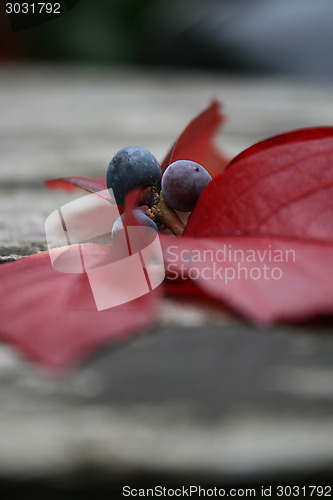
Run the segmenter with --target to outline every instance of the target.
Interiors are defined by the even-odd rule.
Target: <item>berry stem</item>
[[[163,197],[162,193],[159,194],[155,192],[150,191],[146,191],[147,195],[144,199],[149,207],[146,211],[146,213],[159,227],[164,226],[171,230],[175,236],[181,236],[184,230],[185,225],[180,219],[176,212],[169,206]]]

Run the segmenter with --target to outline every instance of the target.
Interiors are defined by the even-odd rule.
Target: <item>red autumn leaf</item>
[[[294,321],[303,320],[319,314],[333,313],[333,244],[314,241],[258,236],[223,237],[197,238],[180,237],[173,246],[169,239],[161,238],[163,247],[167,274],[172,285],[175,279],[190,277],[205,293],[227,305],[242,316],[258,325],[269,325],[282,320]],[[193,286],[190,290],[193,294]]]
[[[256,147],[248,154],[241,154],[224,173],[211,181],[202,194],[188,222],[184,235],[200,237],[209,235],[258,234],[282,237],[293,237],[333,242],[333,128],[315,129],[296,132],[298,140],[294,140],[295,133],[286,137],[280,136],[277,145],[274,138]]]
[[[151,324],[153,320],[158,293],[154,291],[127,303],[98,312],[86,274],[81,274],[58,272],[52,266],[49,251],[38,254],[9,263],[0,266],[0,315],[1,319],[0,338],[14,345],[22,352],[41,365],[56,370],[62,370],[76,363],[93,350],[109,342],[119,341],[130,337]],[[109,258],[109,248],[102,245],[84,244],[85,259],[102,264]],[[70,259],[75,258],[74,254],[66,257],[66,264],[71,265]],[[107,292],[118,296],[119,290],[112,290]]]
[[[182,159],[191,160],[203,165],[210,174],[213,177],[222,172],[230,160],[217,149],[214,143],[214,139],[218,130],[223,123],[225,118],[220,109],[220,105],[217,101],[213,101],[211,105],[194,119],[190,123],[185,129],[170,150],[168,154],[162,163],[161,167],[163,173],[169,164]]]
[[[92,178],[88,177],[72,176],[73,177],[68,177],[52,179],[45,180],[46,185],[51,188],[60,188],[66,191],[72,191],[77,188],[81,188],[92,193],[95,193],[108,200],[106,189],[107,191],[106,178]]]
[[[231,249],[260,251],[270,248],[282,250],[288,247],[295,251],[295,261],[276,263],[277,273],[281,269],[282,279],[245,279],[244,275],[225,283],[220,278],[205,280],[201,273],[197,284],[213,297],[221,300],[255,323],[266,324],[281,320],[302,320],[317,314],[333,312],[332,268],[333,232],[332,219],[333,201],[333,128],[327,127],[296,131],[272,138],[251,147],[232,161],[229,168],[207,186],[188,222],[184,235],[198,237],[194,239],[183,237],[178,246],[189,245],[192,250],[196,248],[210,250],[214,256],[219,248],[230,245]],[[228,267],[232,275],[238,264],[237,259],[228,259],[221,267]],[[248,274],[257,264],[247,261],[241,264]],[[265,256],[260,265],[273,265]],[[206,265],[210,268],[219,263],[214,260]],[[194,265],[202,270],[203,263],[199,262]]]
[[[134,188],[126,195],[124,212],[123,219],[123,224],[127,226],[138,226],[142,225],[137,219],[135,215],[134,210],[138,208],[143,190],[142,188]]]
[[[311,140],[324,138],[333,135],[333,127],[317,127],[315,128],[310,128],[295,130],[281,134],[268,138],[253,145],[248,148],[232,159],[227,168],[229,168],[235,163],[242,159],[247,158],[251,155],[255,154],[265,149],[272,147],[279,146],[283,144],[289,144],[296,142],[311,141]]]

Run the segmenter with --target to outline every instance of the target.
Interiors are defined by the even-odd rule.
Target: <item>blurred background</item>
[[[136,65],[197,67],[236,72],[302,75],[315,78],[333,78],[333,2],[329,0],[218,0],[97,0],[73,0],[66,3],[67,7],[75,7],[57,19],[13,34],[2,4],[0,40],[0,56],[2,60],[64,61],[72,64],[81,63],[112,65]]]
[[[47,249],[44,226],[47,215],[80,194],[46,190],[44,179],[65,176],[104,176],[109,161],[116,151],[131,144],[146,147],[161,161],[183,128],[215,98],[223,103],[227,119],[217,141],[230,157],[259,140],[292,129],[333,124],[333,0],[60,0],[67,13],[40,25],[30,16],[8,17],[5,12],[6,0],[0,0],[0,264]],[[257,487],[282,484],[330,484],[332,476],[333,452],[333,340],[331,322],[276,326],[263,331],[230,313],[165,298],[160,304],[155,327],[128,343],[107,346],[61,377],[54,378],[35,367],[9,345],[0,343],[0,499],[27,499],[122,498],[123,484],[141,485],[198,483],[209,486]]]

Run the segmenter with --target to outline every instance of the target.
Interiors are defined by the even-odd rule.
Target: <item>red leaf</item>
[[[50,179],[45,181],[46,185],[51,188],[60,188],[66,191],[72,191],[77,188],[81,188],[92,193],[96,193],[103,198],[109,200],[105,178],[95,178],[85,177],[73,176],[71,177],[66,177],[54,179]],[[105,193],[99,193],[103,191]]]
[[[202,194],[188,222],[184,235],[195,236],[242,234],[258,234],[285,237],[293,237],[333,242],[333,128],[297,131],[298,140],[288,134],[285,138],[281,137],[277,140],[282,144],[276,144],[274,138],[250,152],[240,155],[230,168],[210,182]]]
[[[54,270],[51,263],[49,252],[44,252],[0,266],[0,314],[1,318],[0,337],[15,346],[26,355],[45,367],[57,370],[67,368],[95,349],[111,341],[118,341],[128,338],[151,324],[153,320],[158,292],[151,292],[128,303],[108,309],[97,311],[88,279],[87,274],[68,274]],[[101,245],[84,244],[85,262],[87,258],[94,265],[108,262],[109,248]],[[111,291],[115,295],[119,294],[119,289]],[[66,264],[71,257],[66,256]]]
[[[246,158],[263,150],[272,147],[279,146],[286,143],[290,144],[294,142],[300,142],[323,138],[333,135],[333,127],[317,127],[315,128],[309,128],[296,130],[288,132],[268,138],[255,144],[248,148],[232,159],[227,168],[229,168],[235,163],[242,159]]]
[[[133,189],[126,195],[123,221],[122,221],[124,225],[129,226],[138,226],[142,225],[137,219],[134,214],[134,210],[138,208],[141,200],[141,196],[143,192],[143,188],[138,187]]]
[[[214,138],[219,128],[223,123],[225,118],[220,109],[220,105],[217,101],[213,101],[211,105],[194,119],[190,123],[185,129],[170,150],[168,154],[162,163],[161,167],[163,173],[169,164],[177,160],[184,159],[195,161],[205,167],[212,177],[222,172],[229,161],[227,157],[216,149],[213,143]]]
[[[224,303],[249,320],[259,325],[268,325],[281,320],[293,321],[306,319],[319,314],[333,313],[333,244],[318,242],[268,237],[241,236],[236,238],[232,237],[200,238],[161,238],[167,271],[170,279],[191,277],[194,283],[213,298]]]

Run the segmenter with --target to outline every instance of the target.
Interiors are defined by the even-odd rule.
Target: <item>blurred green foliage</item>
[[[136,61],[145,43],[145,31],[143,27],[146,8],[153,4],[155,0],[80,0],[79,4],[65,15],[55,20],[16,34],[28,57],[46,60],[76,60],[80,62],[89,62],[117,64],[121,63],[128,64]]]

